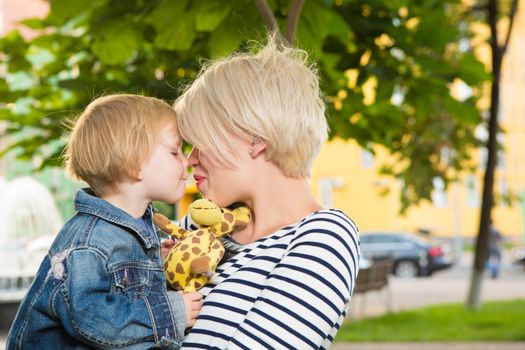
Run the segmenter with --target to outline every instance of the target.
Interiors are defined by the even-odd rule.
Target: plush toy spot
[[[225,219],[228,223],[232,223],[234,220],[234,216],[230,213],[225,213],[224,216],[224,221]]]

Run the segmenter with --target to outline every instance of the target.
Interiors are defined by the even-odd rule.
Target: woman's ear
[[[250,155],[252,159],[256,158],[258,155],[263,153],[266,149],[266,145],[265,141],[260,138],[254,138],[251,143],[250,146],[249,155]]]

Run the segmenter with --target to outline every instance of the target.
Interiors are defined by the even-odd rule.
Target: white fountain
[[[42,260],[63,223],[62,219],[56,206],[52,195],[45,186],[33,178],[29,177],[21,177],[8,182],[0,179],[0,302],[8,302],[21,299],[27,290]]]

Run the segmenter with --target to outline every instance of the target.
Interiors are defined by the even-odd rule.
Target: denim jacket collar
[[[75,210],[80,213],[85,213],[93,215],[120,226],[124,226],[133,230],[143,242],[146,248],[150,248],[155,245],[158,245],[156,237],[152,237],[143,228],[136,224],[136,219],[126,212],[119,208],[100,198],[95,196],[89,188],[83,188],[76,193],[75,202]],[[153,207],[150,203],[145,215],[148,219],[152,217],[153,213]]]

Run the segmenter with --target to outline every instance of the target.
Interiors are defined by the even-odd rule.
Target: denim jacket
[[[91,348],[110,349],[179,349],[186,326],[186,317],[184,305],[181,295],[174,291],[167,291],[160,255],[160,242],[157,234],[148,233],[145,227],[140,227],[132,216],[95,196],[88,190],[79,190],[75,199],[76,215],[63,226],[43,261],[28,293],[21,304],[8,336],[7,349],[87,349]],[[152,225],[152,208],[150,205],[145,217],[148,224]]]

